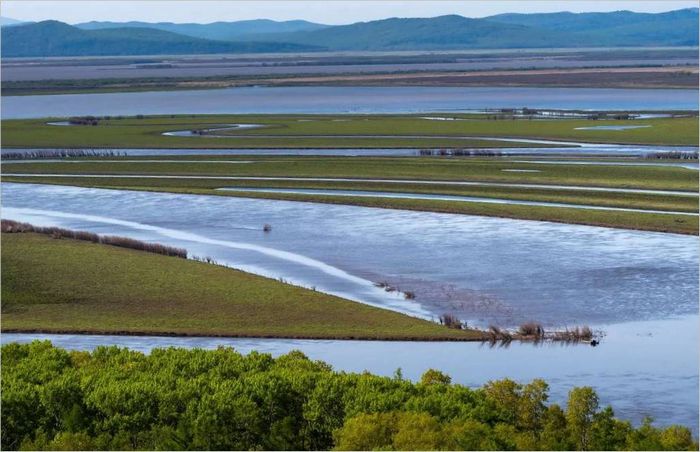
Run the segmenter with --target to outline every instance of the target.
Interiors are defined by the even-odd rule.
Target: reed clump
[[[530,337],[538,339],[545,337],[545,331],[541,324],[534,322],[527,322],[519,326],[518,334],[523,337]]]
[[[498,341],[507,342],[505,343],[513,341],[513,336],[508,330],[500,328],[494,325],[490,325],[486,333],[487,338],[492,342]]]
[[[465,324],[458,318],[452,314],[444,314],[439,317],[440,324],[445,326],[449,328],[458,329],[460,330],[465,328]]]
[[[699,156],[698,151],[672,151],[668,152],[657,152],[649,153],[644,156],[647,159],[662,159],[685,160],[697,160]]]
[[[93,116],[83,116],[81,117],[71,117],[68,121],[70,125],[84,125],[97,126],[101,118]]]
[[[1,157],[4,160],[24,160],[47,159],[70,158],[103,157],[114,157],[127,156],[126,152],[114,151],[103,151],[84,149],[44,149],[40,150],[34,150],[23,152],[2,152]]]
[[[120,236],[101,236],[94,233],[83,231],[76,231],[55,227],[42,227],[16,221],[3,219],[0,223],[0,230],[4,233],[25,233],[30,232],[48,235],[57,239],[66,238],[132,249],[163,255],[183,258],[187,258],[187,250],[182,248],[173,247],[156,243],[151,243]]]
[[[570,342],[581,341],[590,341],[594,338],[594,334],[591,328],[587,326],[583,326],[581,327],[577,326],[571,329],[567,327],[562,331],[554,332],[552,339],[558,341]]]
[[[502,156],[503,152],[491,150],[473,149],[422,149],[419,151],[419,155],[424,156],[481,156],[485,157]]]

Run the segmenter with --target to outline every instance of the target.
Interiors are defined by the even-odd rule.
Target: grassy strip
[[[492,204],[463,202],[404,199],[347,197],[332,196],[239,192],[240,197],[317,202],[331,204],[341,204],[394,209],[466,214],[473,215],[564,223],[641,230],[698,235],[698,217],[663,214],[593,210],[567,208]],[[200,191],[190,190],[159,190],[158,191],[204,194]],[[207,194],[213,194],[210,190]]]
[[[520,163],[498,158],[374,157],[331,157],[247,156],[232,157],[214,156],[213,160],[247,161],[254,160],[254,163],[232,164],[209,162],[203,156],[201,162],[118,162],[114,161],[104,162],[81,161],[13,163],[5,166],[5,173],[102,174],[219,176],[362,178],[498,182],[515,183],[674,190],[698,192],[698,172],[678,167],[648,166],[583,165],[571,164]],[[198,156],[182,156],[182,160],[197,160]],[[177,160],[177,157],[166,156],[165,160]],[[537,172],[512,172],[516,169]],[[127,156],[126,160],[137,160]],[[233,185],[239,182],[228,182]]]
[[[71,126],[65,127],[46,125],[48,119],[8,120],[2,122],[3,144],[7,147],[43,147],[184,148],[247,148],[310,147],[333,148],[364,147],[511,147],[534,146],[526,143],[503,143],[479,140],[463,140],[437,137],[506,137],[548,139],[611,143],[685,145],[698,145],[698,123],[696,118],[629,120],[622,122],[626,125],[645,125],[649,127],[621,131],[601,130],[580,130],[578,128],[600,126],[602,121],[588,120],[492,120],[480,117],[459,121],[437,121],[424,119],[415,115],[199,115],[184,116],[169,115],[101,120],[96,126]],[[237,123],[265,125],[267,127],[224,132],[236,138],[162,136],[167,131],[214,128]],[[406,139],[401,136],[422,136],[434,138]]]
[[[482,333],[452,329],[397,313],[369,306],[223,267],[132,250],[67,239],[58,240],[32,233],[2,235],[2,331],[76,332],[103,334],[193,335],[210,336],[346,339],[418,340],[480,340]]]
[[[88,179],[60,179],[42,178],[31,182],[40,183],[114,189],[239,197],[312,202],[407,210],[462,214],[586,225],[595,226],[697,235],[699,226],[698,217],[679,215],[632,212],[591,210],[587,209],[496,204],[472,202],[389,198],[376,198],[345,196],[335,196],[250,192],[230,192],[214,190],[210,188],[191,188],[179,186],[170,186],[134,185],[138,180],[103,179],[92,182]],[[7,182],[29,182],[28,178],[3,178]]]
[[[691,66],[681,66],[662,71],[652,68],[624,67],[572,68],[483,70],[409,71],[404,69],[397,72],[376,71],[371,70],[366,73],[344,73],[340,71],[333,74],[260,74],[256,76],[230,75],[183,77],[160,77],[48,80],[2,81],[2,96],[95,93],[157,91],[176,91],[198,89],[218,89],[230,87],[267,86],[491,86],[498,86],[624,88],[673,88],[690,89],[697,87],[697,74]]]
[[[471,196],[487,198],[574,204],[606,207],[629,208],[693,213],[698,211],[698,197],[657,194],[625,193],[579,190],[508,187],[443,185],[439,184],[395,183],[367,182],[362,180],[349,182],[337,181],[231,180],[213,179],[181,179],[127,178],[112,177],[108,178],[68,178],[72,185],[109,186],[146,186],[154,188],[167,188],[205,189],[214,190],[224,187],[253,188],[359,190],[436,195]],[[8,176],[3,180],[36,183],[47,179],[60,182],[59,178],[44,178],[39,176],[19,177]]]

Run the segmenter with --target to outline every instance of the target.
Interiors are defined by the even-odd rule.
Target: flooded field
[[[421,149],[411,148],[399,148],[383,149],[379,148],[337,149],[314,148],[304,149],[186,149],[131,148],[102,148],[95,152],[113,153],[117,155],[139,156],[212,155],[280,155],[343,156],[422,156]],[[627,145],[580,143],[575,143],[575,147],[495,148],[489,151],[505,156],[532,155],[563,156],[596,156],[627,157],[641,157],[652,154],[679,152],[697,152],[699,148],[690,146],[636,145]],[[51,152],[55,149],[25,148],[0,148],[0,155],[23,153]],[[691,162],[658,162],[650,161],[640,163],[656,165],[684,165],[697,167],[697,163]]]
[[[178,179],[236,181],[295,181],[318,182],[370,182],[398,184],[408,183],[422,185],[503,187],[516,188],[532,188],[558,190],[560,189],[597,192],[651,194],[697,197],[699,193],[688,191],[617,188],[568,185],[557,185],[506,183],[492,182],[456,181],[438,181],[399,179],[343,178],[305,177],[268,177],[246,176],[213,176],[165,175],[85,174],[62,174],[42,173],[41,176],[56,178],[92,178],[97,179],[106,178],[143,179]],[[138,160],[89,160],[90,163],[132,162],[155,163],[201,163],[201,160],[149,160],[142,159]],[[62,161],[49,159],[45,160],[15,160],[4,163],[6,164],[31,162],[33,163],[49,163]],[[252,160],[246,161],[241,160],[231,161],[217,161],[207,160],[207,163],[240,164],[249,164],[257,162]],[[37,177],[38,173],[21,173],[5,172],[4,175],[10,177]],[[70,163],[89,162],[86,160],[69,160]],[[591,164],[605,164],[602,162],[591,162]],[[679,166],[668,164],[659,164],[663,166]],[[694,168],[690,167],[687,169],[697,169],[697,163]],[[547,163],[560,163],[558,162],[543,162]]]
[[[533,318],[551,327],[586,323],[596,325],[635,320],[650,320],[697,313],[698,283],[697,237],[669,234],[600,228],[529,221],[296,202],[17,184],[2,184],[3,217],[43,225],[53,225],[99,233],[121,235],[183,247],[195,255],[211,257],[232,266],[386,308],[432,319],[451,311],[473,324],[515,325]],[[373,284],[381,282],[416,293],[416,300],[405,300],[397,293],[388,293]],[[263,224],[273,225],[271,234],[262,231]]]
[[[219,189],[224,191],[302,194],[309,194],[331,196],[342,196],[388,198],[417,199],[474,202],[520,205],[573,208],[599,210],[637,212],[698,216],[694,213],[666,211],[609,207],[564,203],[525,201],[469,196],[427,194],[417,193],[402,193],[381,191],[324,189],[263,188],[245,187],[224,187]],[[520,172],[529,170],[516,170]]]
[[[2,119],[79,116],[84,115],[211,114],[240,113],[397,113],[462,111],[487,108],[513,108],[526,106],[530,108],[615,110],[697,110],[697,90],[675,89],[614,89],[592,88],[439,87],[247,87],[237,88],[183,91],[166,91],[119,93],[17,96],[3,98]]]

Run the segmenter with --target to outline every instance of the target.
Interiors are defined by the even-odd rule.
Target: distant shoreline
[[[491,87],[615,88],[646,89],[696,89],[699,81],[697,65],[649,66],[622,66],[613,67],[547,68],[521,69],[457,70],[434,71],[428,70],[399,71],[389,72],[383,71],[360,73],[342,72],[327,74],[322,73],[250,76],[246,77],[225,75],[214,76],[176,77],[162,77],[49,80],[2,81],[2,97],[16,96],[159,91],[181,91],[259,86],[264,87],[313,86],[365,86],[388,87],[394,86]]]

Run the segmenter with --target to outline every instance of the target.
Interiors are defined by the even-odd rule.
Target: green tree
[[[523,386],[518,405],[518,414],[517,425],[521,430],[538,431],[542,428],[542,425],[547,408],[546,403],[548,399],[548,393],[549,387],[547,383],[540,379],[535,379],[530,383]]]
[[[567,425],[573,442],[578,450],[589,450],[590,444],[590,433],[592,424],[599,405],[598,397],[594,390],[590,387],[573,388],[569,393],[566,414]]]
[[[397,413],[396,432],[393,437],[393,448],[396,450],[435,450],[440,449],[443,441],[443,436],[441,426],[435,418],[426,413],[412,413]]]
[[[454,421],[449,424],[443,429],[444,439],[444,445],[447,450],[497,450],[499,449],[490,427],[483,423],[470,419],[462,421]]]
[[[558,404],[552,404],[547,409],[544,415],[542,431],[540,435],[540,449],[545,450],[570,450],[574,447],[571,444],[567,430],[567,423],[565,413]]]
[[[609,406],[594,415],[590,438],[592,450],[618,450],[624,447],[627,436],[631,428],[630,422],[623,422],[614,418],[614,411]]]
[[[521,393],[522,386],[514,381],[509,379],[497,381],[490,381],[484,386],[484,390],[487,401],[491,403],[493,407],[493,412],[496,416],[496,420],[510,424],[515,424],[519,411],[521,400]]]
[[[424,385],[428,385],[437,384],[447,385],[451,383],[451,377],[439,371],[432,369],[428,369],[421,377],[420,383]]]
[[[660,441],[663,450],[698,450],[698,443],[693,440],[691,432],[689,428],[676,425],[673,425],[663,430],[660,435]]]
[[[361,414],[346,421],[342,428],[335,432],[335,450],[386,450],[392,445],[394,433],[396,432],[396,419],[394,413],[372,413],[370,414]]]

